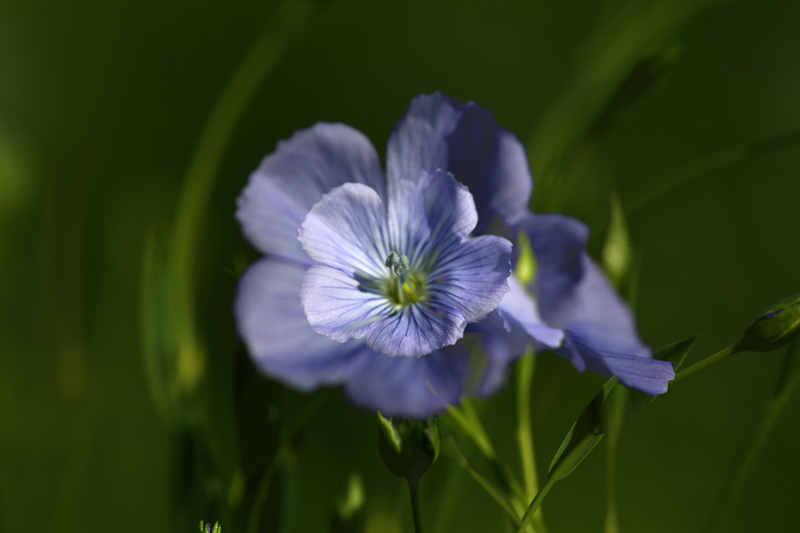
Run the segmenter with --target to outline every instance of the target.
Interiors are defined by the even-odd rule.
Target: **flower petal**
[[[507,321],[502,317],[499,308],[478,323],[469,325],[466,332],[476,334],[480,340],[481,351],[485,358],[481,376],[478,380],[474,391],[466,391],[487,398],[501,388],[506,381],[512,364],[525,353],[526,348],[530,343],[530,337],[522,327],[507,327]]]
[[[445,410],[445,404],[457,405],[461,394],[461,381],[466,365],[465,359],[446,354],[442,351],[436,351],[420,358],[408,357],[393,357],[383,354],[374,354],[374,357],[367,357],[365,362],[349,380],[345,386],[346,394],[355,405],[368,410],[379,410],[386,416],[407,416],[417,419],[423,419],[428,416]]]
[[[498,311],[503,320],[506,331],[511,331],[517,326],[522,328],[533,339],[550,348],[559,347],[564,337],[564,331],[551,327],[544,323],[539,314],[536,302],[528,293],[519,281],[513,275],[508,278],[509,291],[503,298],[498,307]]]
[[[588,231],[585,225],[572,218],[556,214],[529,214],[522,219],[520,226],[527,234],[536,259],[536,277],[533,285],[528,287],[537,300],[542,318],[551,326],[561,328],[578,304],[575,291],[577,285],[583,277],[583,263],[581,259],[588,236]]]
[[[409,257],[411,265],[424,270],[427,261],[454,246],[458,246],[467,237],[477,224],[478,218],[472,196],[464,185],[457,182],[451,174],[441,171],[430,174],[423,170],[420,174],[419,181],[415,183],[406,180],[396,183],[390,195],[388,213],[389,239],[396,251]]]
[[[390,190],[398,180],[417,181],[422,170],[432,173],[439,169],[452,173],[458,181],[466,185],[473,193],[480,221],[477,233],[481,233],[495,216],[501,216],[509,223],[516,221],[527,209],[533,185],[524,147],[513,134],[498,126],[492,114],[472,102],[465,104],[454,98],[437,93],[421,95],[414,99],[390,136],[387,149],[387,175]]]
[[[480,221],[477,233],[481,233],[495,217],[500,216],[509,224],[514,223],[526,212],[533,188],[533,181],[529,168],[526,151],[515,135],[499,127],[490,111],[483,109],[471,102],[463,106],[463,113],[454,131],[447,137],[448,153],[447,170],[470,189],[474,197]]]
[[[326,335],[339,342],[344,342],[353,338],[361,338],[393,312],[392,305],[384,296],[363,286],[356,277],[339,269],[323,265],[315,265],[307,270],[300,292],[301,304],[310,325],[316,332]]]
[[[341,344],[315,332],[309,324],[300,304],[300,289],[305,273],[305,268],[272,259],[262,259],[249,267],[240,279],[234,306],[234,311],[238,332],[255,363],[262,371],[283,381],[300,390],[311,390],[322,385],[341,384],[357,368],[361,361],[355,355],[363,346],[363,342],[355,341]]]
[[[383,313],[386,318],[375,323],[368,331],[366,340],[369,347],[376,351],[393,356],[420,357],[445,346],[453,344],[461,338],[467,323],[464,317],[457,309],[438,303],[429,305],[419,302],[399,310],[390,316],[389,312]]]
[[[376,191],[365,185],[353,183],[347,183],[330,191],[309,211],[299,230],[299,241],[310,258],[322,264],[337,268],[349,273],[377,277],[384,276],[387,272],[384,263],[390,251],[386,247],[386,217],[384,205]]]
[[[446,169],[448,154],[448,148],[445,140],[448,135],[453,132],[462,113],[463,104],[452,98],[438,92],[428,95],[420,95],[412,100],[405,114],[398,122],[390,136],[387,145],[387,179],[390,191],[398,180],[418,181],[421,169],[432,173],[438,169]]]
[[[482,319],[495,309],[509,289],[506,281],[510,274],[510,261],[511,243],[503,238],[492,236],[480,236],[465,241],[442,251],[434,269],[428,274],[428,292],[438,307],[439,301],[458,310],[469,323],[476,322]]]
[[[311,207],[333,188],[348,182],[363,183],[374,189],[382,200],[386,198],[385,183],[376,152],[369,140],[361,133],[347,125],[319,123],[310,128],[296,132],[289,140],[279,142],[275,152],[264,158],[259,167],[250,177],[249,182],[237,200],[236,218],[241,223],[245,236],[251,244],[262,252],[280,256],[307,265],[312,264],[297,241],[297,231]]]
[[[651,349],[639,339],[636,329],[635,318],[628,307],[615,292],[598,266],[584,253],[581,257],[583,277],[575,288],[574,303],[563,328],[573,333],[599,351],[642,357],[651,357]]]
[[[665,393],[668,388],[668,382],[676,376],[671,362],[654,359],[647,357],[607,351],[597,349],[596,345],[572,332],[568,332],[567,337],[561,349],[579,353],[590,370],[605,377],[609,378],[615,375],[619,377],[621,383],[630,388],[654,395]]]

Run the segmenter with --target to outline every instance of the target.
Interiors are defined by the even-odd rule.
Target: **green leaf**
[[[603,387],[584,410],[570,429],[550,464],[549,474],[556,476],[559,481],[571,473],[588,455],[600,441],[606,432],[608,422],[621,424],[618,420],[610,419],[603,416],[604,405],[609,395],[618,382],[618,378],[614,377],[606,382]],[[672,361],[677,371],[697,338],[696,336],[660,349],[654,356],[656,359]],[[656,398],[655,397],[638,391],[631,391],[630,399],[628,403],[625,421],[629,420]]]
[[[562,479],[571,473],[585,458],[590,453],[603,437],[604,431],[602,427],[601,413],[603,404],[618,380],[616,377],[607,381],[603,387],[584,410],[569,431],[552,461],[549,470],[550,475],[555,475],[558,480]]]

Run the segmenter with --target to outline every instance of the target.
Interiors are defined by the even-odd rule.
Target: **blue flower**
[[[617,374],[625,385],[654,394],[663,392],[674,375],[670,364],[650,359],[650,351],[637,337],[633,317],[585,252],[586,228],[575,220],[555,214],[534,215],[527,209],[533,185],[524,148],[513,134],[497,126],[490,112],[437,93],[415,98],[389,138],[385,179],[375,149],[361,133],[343,124],[319,124],[296,133],[262,161],[238,200],[237,217],[248,240],[265,255],[242,275],[234,308],[238,331],[259,369],[299,390],[342,384],[348,397],[359,407],[382,410],[387,416],[404,415],[420,418],[456,403],[462,393],[489,395],[503,384],[509,365],[530,345],[566,356],[580,372],[587,368],[606,376]],[[537,276],[525,285],[509,274],[510,243],[495,233],[513,240],[525,231],[537,258]],[[486,355],[482,364],[475,365],[476,343]]]

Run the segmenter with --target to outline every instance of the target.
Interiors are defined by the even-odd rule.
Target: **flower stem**
[[[422,525],[419,492],[419,480],[412,481],[409,478],[408,483],[410,494],[414,527],[415,533],[423,533]]]
[[[517,413],[518,417],[517,432],[517,438],[520,451],[526,500],[532,499],[538,491],[538,483],[535,464],[534,445],[532,435],[530,415],[530,390],[535,368],[535,356],[530,347],[518,363],[517,386],[518,390],[517,399]]]
[[[520,499],[518,507],[521,512],[527,502],[534,498],[538,490],[538,480],[536,471],[534,441],[532,436],[530,406],[530,393],[535,369],[536,357],[534,351],[529,347],[517,365],[517,436],[523,472],[524,492],[524,499]],[[547,529],[544,523],[541,509],[539,509],[533,519],[535,532],[546,533]]]
[[[679,372],[672,381],[674,383],[689,376],[734,354],[742,351],[739,347],[739,342],[729,346],[713,355]]]

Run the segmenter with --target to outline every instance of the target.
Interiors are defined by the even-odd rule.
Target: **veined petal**
[[[369,329],[366,339],[367,345],[374,350],[392,356],[421,357],[447,345],[452,345],[462,337],[467,322],[462,314],[458,310],[438,302],[430,304],[419,302],[402,309],[391,315],[385,313],[385,318],[377,322]]]
[[[344,342],[352,338],[361,338],[393,312],[392,306],[384,296],[364,287],[358,279],[339,269],[324,265],[315,265],[307,270],[300,293],[300,300],[308,321],[315,331],[326,335],[339,342]]]
[[[499,127],[490,111],[482,109],[472,101],[463,106],[463,112],[454,131],[447,137],[448,155],[446,169],[455,175],[458,180],[469,188],[474,196],[480,223],[476,233],[481,233],[495,217],[500,216],[508,223],[515,223],[527,209],[533,188],[533,181],[529,168],[526,151],[515,135]]]
[[[479,236],[450,247],[442,252],[434,269],[428,274],[428,291],[435,301],[444,303],[460,311],[469,323],[476,322],[482,319],[495,309],[509,289],[506,281],[510,274],[510,261],[511,243],[503,238],[492,236]]]
[[[451,174],[441,171],[430,174],[423,170],[420,174],[419,181],[415,183],[406,180],[396,183],[389,200],[388,219],[390,241],[397,251],[408,256],[412,265],[422,269],[432,255],[438,256],[443,251],[459,245],[475,227],[478,220],[472,195],[465,186],[457,182]]]
[[[346,394],[355,405],[368,410],[378,410],[387,416],[407,416],[417,419],[423,419],[429,415],[445,410],[445,404],[458,404],[461,393],[461,380],[466,367],[465,359],[448,355],[441,351],[436,351],[421,358],[409,357],[393,357],[383,354],[373,354],[348,381],[345,387]]]
[[[296,132],[289,140],[279,142],[275,151],[264,159],[237,200],[236,218],[241,223],[244,234],[250,243],[262,252],[283,257],[307,265],[312,264],[297,241],[297,231],[310,209],[326,193],[335,187],[349,182],[365,184],[375,190],[380,198],[386,199],[385,183],[376,152],[369,140],[357,130],[342,124],[319,123],[310,128]]]
[[[386,214],[384,206],[377,192],[368,186],[354,183],[347,183],[332,190],[324,196],[307,214],[299,232],[299,240],[310,258],[320,263],[340,269],[352,275],[358,274],[376,277],[386,274],[384,263],[389,251],[386,247]]]
[[[315,332],[309,324],[300,304],[300,290],[306,269],[296,265],[272,259],[262,259],[250,266],[240,279],[234,304],[234,311],[238,332],[257,366],[264,372],[302,390],[311,390],[319,386],[343,383],[347,378],[361,363],[355,353],[363,347],[363,342],[355,341],[343,344]]]

